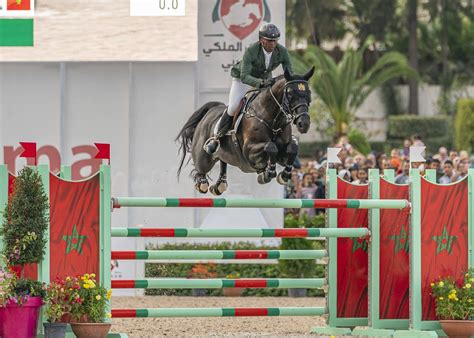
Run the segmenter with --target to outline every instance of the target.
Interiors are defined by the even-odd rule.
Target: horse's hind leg
[[[198,172],[197,171],[194,175],[195,189],[199,192],[205,194],[208,192],[209,187],[209,183],[207,179],[206,174],[202,174]]]
[[[209,190],[212,194],[218,196],[220,195],[227,190],[227,185],[228,187],[227,180],[227,176],[226,178],[227,172],[227,163],[226,163],[221,160],[220,163],[220,172],[219,177],[215,184],[210,187]]]
[[[297,156],[298,152],[298,144],[296,139],[292,137],[292,140],[287,147],[286,151],[287,153],[287,159],[286,164],[284,170],[279,173],[277,177],[277,181],[279,184],[286,185],[286,184],[291,177],[292,170],[293,168],[293,164]]]

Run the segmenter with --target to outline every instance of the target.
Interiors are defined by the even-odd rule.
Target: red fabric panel
[[[337,317],[342,318],[368,317],[368,255],[367,251],[368,247],[366,239],[354,238],[339,238],[337,241],[337,305]],[[368,211],[361,209],[348,209],[346,208],[337,210],[339,228],[358,227],[368,227]],[[354,185],[346,182],[338,178],[337,189],[337,199],[368,199],[368,185]]]
[[[239,287],[258,288],[266,288],[267,286],[267,281],[265,280],[260,280],[240,279],[236,279],[235,282],[235,287]]]
[[[241,316],[268,316],[268,309],[266,308],[235,308],[235,315],[236,317]]]
[[[96,175],[89,180],[78,182],[72,182],[64,181],[53,175],[50,175],[51,227],[50,231],[51,237],[51,245],[50,276],[51,280],[68,275],[74,275],[89,273],[96,273],[96,279],[100,281],[99,270],[99,243],[100,215],[99,211],[100,203],[100,176]]]
[[[38,264],[34,263],[35,264],[31,264],[25,265],[24,276],[25,278],[33,280],[38,280]],[[8,193],[9,199],[14,189],[15,176],[11,175],[13,174],[8,173]],[[15,272],[19,278],[21,275],[21,266],[14,266],[12,267],[11,267]]]
[[[431,288],[430,283],[441,276],[449,276],[462,280],[464,271],[468,269],[468,190],[467,179],[453,185],[436,185],[421,178],[421,270],[422,304],[422,320],[436,320],[434,299],[430,296]],[[443,240],[443,232],[446,236]]]
[[[380,216],[380,310],[379,315],[381,319],[409,319],[409,313],[409,240],[408,242],[409,230],[410,214],[408,209],[401,210],[395,209],[380,209]],[[409,199],[409,192],[408,185],[401,185],[393,184],[381,179],[380,182],[380,199]]]
[[[262,250],[245,250],[247,251],[236,250],[235,255],[235,259],[264,259],[268,258],[268,251]]]

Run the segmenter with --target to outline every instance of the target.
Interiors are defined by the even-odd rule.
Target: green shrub
[[[470,152],[474,150],[474,99],[460,99],[457,103],[457,110],[455,120],[455,142],[457,150],[466,150]]]
[[[364,133],[357,129],[351,129],[348,136],[349,142],[352,146],[354,148],[358,151],[364,155],[368,155],[371,150],[370,145]]]
[[[430,138],[447,135],[450,125],[448,116],[435,116],[431,117],[412,115],[399,115],[397,116],[390,116],[389,121],[388,134],[390,138],[401,139],[409,138],[414,135],[420,135],[423,140]]]

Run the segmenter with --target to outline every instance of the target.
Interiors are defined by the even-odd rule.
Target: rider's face
[[[264,49],[268,52],[272,52],[275,48],[277,44],[277,40],[269,40],[262,38],[261,37],[260,41]]]

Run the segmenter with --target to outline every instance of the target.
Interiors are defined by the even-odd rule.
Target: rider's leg
[[[232,125],[233,118],[235,114],[236,114],[242,99],[245,95],[247,91],[251,89],[252,87],[242,83],[239,79],[233,78],[229,96],[229,102],[227,107],[224,111],[220,120],[219,124],[217,128],[217,133],[212,137],[205,142],[204,149],[207,153],[211,155],[217,150],[219,143],[219,138],[225,135]]]

